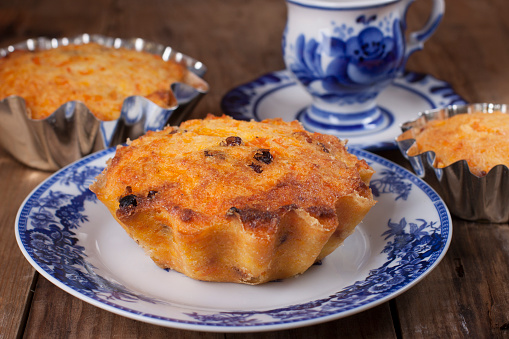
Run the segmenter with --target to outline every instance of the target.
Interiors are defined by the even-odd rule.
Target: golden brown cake
[[[344,143],[335,137],[305,131],[297,121],[286,123],[279,119],[256,122],[239,121],[225,116],[217,117],[210,115],[206,119],[185,121],[180,127],[168,127],[158,132],[150,132],[125,146],[118,147],[114,158],[108,161],[107,167],[90,188],[105,205],[128,233],[160,267],[174,269],[198,280],[258,284],[303,273],[314,263],[334,251],[352,232],[375,203],[368,185],[373,172],[366,162],[348,153]]]
[[[145,52],[119,48],[106,47],[95,43],[61,46],[50,50],[27,51],[17,50],[0,59],[0,99],[13,95],[19,96],[25,99],[27,109],[32,119],[42,119],[47,117],[65,102],[77,100],[83,102],[97,118],[104,121],[118,119],[122,105],[126,97],[134,95],[144,96],[163,108],[169,108],[176,104],[170,89],[172,83],[182,81],[186,71],[185,67],[173,61],[165,61],[159,56]]]
[[[461,160],[466,160],[472,173],[478,176],[485,176],[493,166],[501,164],[509,166],[509,115],[501,112],[493,113],[480,113],[458,114],[446,119],[429,121],[420,131],[409,130],[397,139],[402,140],[412,138],[416,140],[415,145],[408,150],[408,155],[413,156],[428,151],[433,151],[436,155],[434,166],[440,169]]]

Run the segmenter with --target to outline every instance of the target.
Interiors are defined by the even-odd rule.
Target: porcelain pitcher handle
[[[417,31],[410,33],[407,40],[406,59],[412,53],[423,48],[424,42],[434,33],[438,26],[442,18],[445,11],[445,5],[444,0],[433,0],[433,3],[430,15],[426,23],[423,28]],[[405,10],[405,12],[414,0],[407,0],[407,4]]]

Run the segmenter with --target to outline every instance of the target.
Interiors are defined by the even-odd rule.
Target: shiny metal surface
[[[399,148],[402,153],[410,162],[415,173],[431,185],[445,201],[451,213],[463,219],[500,223],[509,222],[509,168],[504,165],[498,165],[491,169],[486,176],[479,177],[471,173],[466,161],[462,160],[443,168],[434,168],[435,153],[431,151],[421,153],[415,156],[410,156],[406,153],[414,143],[415,139],[400,140],[401,134],[396,140]],[[414,136],[428,121],[446,118],[458,114],[467,114],[477,112],[489,113],[496,111],[507,113],[507,105],[483,103],[458,106],[450,106],[442,109],[432,110],[420,113],[418,119],[406,123],[401,126],[403,132],[410,130]]]
[[[112,121],[99,121],[83,103],[75,101],[65,103],[46,119],[36,120],[28,118],[24,99],[17,96],[11,96],[0,101],[0,145],[19,161],[31,167],[48,171],[54,171],[93,152],[125,142],[127,138],[134,139],[144,134],[149,130],[158,130],[169,124],[178,124],[190,113],[201,97],[207,93],[209,88],[208,84],[201,78],[207,70],[204,64],[169,47],[146,41],[140,38],[124,39],[95,35],[84,34],[71,38],[50,39],[44,38],[30,39],[15,45],[0,49],[0,58],[16,50],[30,50],[55,48],[62,45],[95,42],[109,47],[133,49],[159,55],[165,60],[173,60],[184,64],[190,71],[182,83],[171,84],[174,96],[172,108],[165,109],[142,97],[134,96],[125,99],[119,119]]]

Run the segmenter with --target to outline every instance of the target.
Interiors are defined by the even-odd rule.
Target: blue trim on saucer
[[[387,110],[383,108],[379,107],[381,113],[379,117],[375,120],[369,123],[363,124],[345,125],[337,126],[320,122],[312,119],[305,113],[306,108],[300,112],[297,119],[303,123],[304,126],[309,125],[317,128],[323,130],[328,130],[332,132],[345,133],[345,138],[354,136],[358,136],[369,135],[372,130],[376,130],[376,132],[380,132],[390,127],[394,122],[394,116]],[[381,125],[384,128],[380,128]]]
[[[288,87],[296,85],[296,83],[287,83],[280,86],[278,86],[266,92],[262,95],[254,102],[253,109],[253,114],[256,120],[260,121],[261,120],[257,113],[260,102],[262,102],[265,97],[269,96],[273,93],[285,88]],[[246,120],[248,119],[243,119]]]
[[[317,117],[325,120],[334,119],[340,120],[345,122],[365,120],[373,117],[377,115],[377,107],[365,111],[348,114],[344,113],[335,113],[319,109],[315,106],[310,106],[310,113]],[[314,118],[310,120],[316,121]]]
[[[455,105],[467,104],[465,100],[446,82],[435,78],[428,74],[406,71],[402,75],[394,80],[390,87],[396,87],[416,97],[420,106],[428,106],[404,115],[398,108],[398,99],[379,104],[393,115],[394,121],[392,128],[396,128],[393,135],[381,138],[377,138],[375,134],[370,138],[370,134],[363,135],[359,140],[355,140],[355,136],[349,140],[350,145],[357,145],[363,149],[374,150],[397,149],[394,139],[401,131],[396,126],[415,118],[420,111]],[[240,120],[262,120],[260,113],[265,118],[272,118],[281,117],[285,119],[296,119],[298,114],[305,107],[297,107],[295,112],[286,111],[279,113],[276,106],[272,112],[260,112],[260,106],[264,100],[271,100],[271,96],[277,96],[279,91],[283,90],[290,91],[299,91],[291,86],[300,87],[286,69],[274,72],[268,73],[232,89],[225,94],[221,101],[221,108],[224,113]],[[271,105],[284,105],[286,102],[276,102]],[[309,96],[302,88],[302,96]],[[299,102],[306,101],[299,98]],[[308,102],[311,103],[311,97]]]
[[[435,103],[428,97],[423,94],[423,93],[409,86],[401,84],[393,83],[392,85],[406,90],[413,93],[418,96],[422,98],[423,100],[427,101],[431,108],[437,108]]]

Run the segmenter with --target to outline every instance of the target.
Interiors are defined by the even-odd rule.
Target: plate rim
[[[411,179],[412,183],[425,193],[437,211],[437,217],[441,223],[446,222],[446,227],[440,227],[447,232],[446,239],[441,233],[441,238],[445,238],[445,242],[440,252],[433,262],[426,270],[402,287],[385,296],[347,310],[303,320],[277,321],[249,324],[243,326],[207,324],[196,320],[190,321],[166,318],[161,316],[139,312],[134,308],[127,308],[121,305],[116,305],[102,299],[98,300],[88,296],[68,286],[48,272],[34,260],[25,247],[19,231],[19,224],[23,217],[28,218],[28,214],[24,216],[24,210],[29,200],[40,190],[44,190],[41,194],[47,191],[64,173],[89,163],[100,158],[114,153],[115,148],[113,147],[92,154],[77,161],[59,170],[46,179],[30,192],[19,207],[15,221],[15,234],[18,246],[29,263],[43,276],[55,285],[66,292],[92,305],[110,312],[132,319],[156,325],[180,329],[198,331],[231,333],[275,331],[313,325],[350,316],[370,309],[397,297],[414,286],[432,272],[445,256],[451,243],[453,230],[451,216],[445,203],[432,187],[405,168],[385,158],[362,149],[350,148],[353,154],[367,160],[375,161],[384,167],[395,169],[406,173],[406,179]],[[285,306],[303,305],[309,303],[296,303]],[[273,310],[281,308],[281,307],[267,308]],[[222,312],[235,312],[230,309]]]

